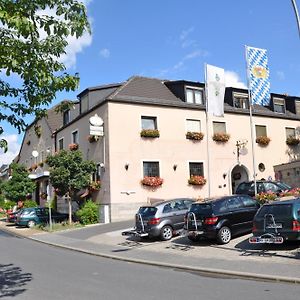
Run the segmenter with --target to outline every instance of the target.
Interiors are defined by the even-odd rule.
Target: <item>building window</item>
[[[226,123],[224,122],[215,122],[214,120],[213,125],[213,132],[214,134],[219,133],[226,133]]]
[[[159,162],[152,162],[147,161],[143,162],[143,176],[156,177],[160,177],[159,166]]]
[[[77,144],[78,144],[78,131],[77,130],[73,132],[72,133],[72,143]]]
[[[203,165],[203,163],[197,162],[190,162],[189,165],[190,178],[192,176],[204,176]]]
[[[245,109],[249,109],[249,102],[248,95],[246,94],[238,93],[234,93],[233,96],[233,103],[234,107],[239,108]]]
[[[274,112],[281,113],[285,113],[285,100],[283,99],[278,98],[274,98],[273,100],[273,104]]]
[[[295,128],[289,128],[287,127],[285,128],[286,132],[286,138],[292,137],[296,137],[296,132]]]
[[[88,95],[83,96],[80,100],[80,112],[83,113],[88,110],[89,106]]]
[[[142,125],[142,129],[146,130],[148,129],[152,130],[156,130],[157,128],[157,118],[155,117],[143,116],[141,117]]]
[[[200,104],[204,104],[204,90],[200,88],[194,88],[186,87],[186,102],[189,103]]]
[[[201,124],[200,120],[192,119],[187,119],[186,122],[186,126],[187,132],[201,132]]]
[[[70,121],[70,110],[67,110],[63,112],[63,125],[65,125],[69,123]]]
[[[267,131],[266,126],[260,125],[255,125],[256,135],[256,137],[265,136],[267,136]]]
[[[100,163],[97,163],[95,172],[92,174],[92,180],[95,181],[100,181],[101,177],[101,168]]]
[[[58,145],[58,150],[60,150],[64,149],[64,140],[62,137],[60,140],[59,138]]]

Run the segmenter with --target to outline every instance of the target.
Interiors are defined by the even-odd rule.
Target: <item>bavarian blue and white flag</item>
[[[246,46],[246,51],[247,71],[249,84],[249,88],[251,95],[252,104],[269,105],[270,93],[270,89],[269,70],[268,63],[267,50]]]

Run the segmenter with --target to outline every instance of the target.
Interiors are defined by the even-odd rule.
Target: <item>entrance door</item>
[[[231,174],[232,192],[234,194],[236,190],[238,185],[242,182],[250,180],[249,179],[249,177],[248,172],[245,166],[241,165],[236,165],[232,170]]]

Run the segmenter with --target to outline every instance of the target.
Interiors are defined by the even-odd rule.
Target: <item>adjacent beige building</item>
[[[97,171],[93,176],[93,180],[101,180],[101,190],[92,193],[92,197],[102,206],[102,221],[114,221],[132,218],[138,207],[154,198],[162,199],[176,197],[203,197],[233,194],[239,182],[253,179],[254,172],[257,179],[275,179],[274,166],[294,160],[300,153],[298,145],[286,145],[287,138],[292,137],[297,140],[300,116],[300,98],[272,93],[269,107],[254,106],[253,115],[253,126],[254,138],[260,137],[264,145],[255,142],[252,149],[249,111],[248,90],[227,88],[225,96],[225,117],[206,117],[204,84],[190,81],[170,81],[141,77],[133,77],[123,83],[88,88],[78,95],[79,107],[64,125],[54,132],[54,150],[68,149],[69,144],[77,143],[85,159],[96,161]],[[95,140],[90,135],[90,118],[96,115],[103,120],[104,134]],[[163,178],[163,183],[157,187],[142,185],[141,180],[146,176]],[[192,185],[187,182],[194,175],[206,178],[206,185]],[[215,134],[221,135],[222,142],[212,139]],[[141,137],[141,130],[145,133],[153,137]],[[255,160],[253,164],[253,153]]]

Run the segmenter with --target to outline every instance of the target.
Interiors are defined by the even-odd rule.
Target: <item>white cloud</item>
[[[247,89],[247,85],[243,82],[241,80],[236,72],[232,71],[225,71],[225,83],[227,87],[234,87],[238,88]]]
[[[2,135],[0,138],[3,139],[7,140],[8,144],[8,150],[5,154],[1,148],[0,150],[0,166],[3,164],[10,164],[15,157],[19,154],[20,146],[20,145],[18,142],[18,136],[15,134],[11,134],[13,135]]]
[[[181,42],[181,47],[184,48],[190,47],[192,46],[196,46],[197,44],[196,40],[190,39],[189,40],[189,35],[194,31],[194,27],[191,27],[186,30],[183,30],[180,35],[179,38]]]
[[[109,58],[110,56],[110,50],[106,48],[104,48],[100,50],[100,56],[104,58]]]
[[[180,35],[180,40],[182,41],[187,39],[188,35],[194,31],[194,27],[191,27],[186,30],[183,30]]]
[[[280,81],[281,80],[285,80],[285,73],[282,71],[277,71],[276,74]]]

